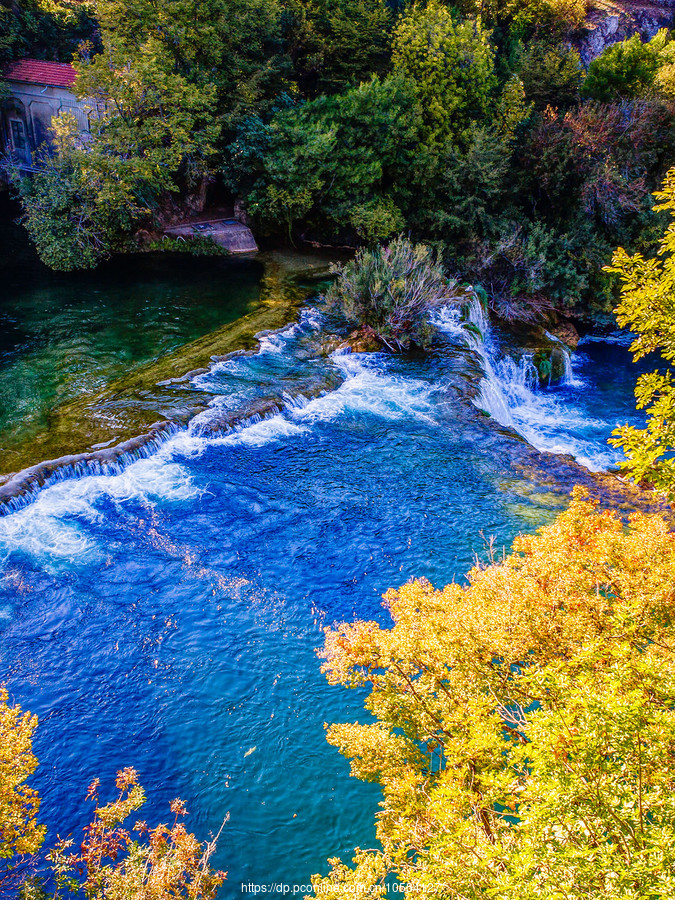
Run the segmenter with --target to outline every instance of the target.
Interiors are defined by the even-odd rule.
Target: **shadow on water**
[[[210,362],[210,355],[250,344],[259,329],[279,327],[290,318],[299,300],[307,295],[296,282],[300,268],[303,275],[326,269],[327,262],[318,256],[301,262],[276,253],[253,258],[194,257],[177,254],[140,254],[109,260],[93,272],[53,273],[39,262],[22,228],[11,220],[16,211],[4,198],[0,228],[0,394],[0,473],[8,473],[63,454],[88,451],[93,445],[117,443],[147,431],[155,422],[168,419],[184,423],[194,412],[191,393],[158,389],[157,382]]]
[[[93,272],[63,274],[51,272],[39,262],[27,241],[23,229],[10,221],[7,206],[0,230],[0,444],[0,471],[15,470],[24,444],[49,431],[53,411],[64,403],[95,393],[110,382],[250,312],[258,302],[262,265],[254,260],[204,259],[178,255],[139,255],[109,261]]]

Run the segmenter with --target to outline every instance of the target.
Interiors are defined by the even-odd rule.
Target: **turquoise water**
[[[229,871],[221,896],[241,896],[243,883],[306,885],[312,872],[326,872],[326,859],[373,843],[378,790],[348,777],[348,764],[324,740],[324,722],[363,719],[361,696],[325,684],[316,655],[324,625],[358,616],[388,621],[380,599],[385,590],[422,575],[438,585],[463,577],[492,535],[498,547],[550,520],[565,504],[569,483],[546,488],[513,466],[524,444],[473,412],[461,395],[471,351],[452,328],[426,361],[323,352],[322,315],[312,308],[304,310],[299,324],[262,340],[259,353],[219,363],[193,381],[194,390],[217,395],[206,413],[168,440],[154,456],[134,462],[118,473],[63,481],[43,490],[33,503],[0,519],[0,678],[8,683],[12,697],[41,718],[34,747],[41,764],[34,781],[43,799],[41,813],[51,840],[83,826],[88,811],[83,798],[93,776],[109,786],[117,768],[136,766],[150,797],[144,817],[152,823],[168,818],[168,802],[177,795],[187,801],[191,827],[203,838],[229,816],[220,840],[216,863]],[[536,405],[538,443],[572,446],[580,440],[598,462],[616,419],[633,414],[628,398],[633,373],[625,346],[590,342],[582,348],[572,382],[555,390],[508,396],[511,380],[502,372],[500,386],[516,418]],[[226,411],[274,393],[287,395],[285,412],[225,434],[217,429]],[[546,428],[544,406],[553,402],[556,411]],[[327,391],[317,396],[305,386],[325,383]]]
[[[39,263],[18,225],[0,221],[0,466],[0,473],[14,470],[13,455],[22,442],[48,429],[52,410],[64,402],[92,394],[111,381],[245,314],[258,300],[262,266],[253,260],[207,259],[176,255],[145,254],[108,262],[96,271],[64,275],[51,272]]]

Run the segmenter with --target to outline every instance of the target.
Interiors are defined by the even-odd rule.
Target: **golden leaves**
[[[336,860],[330,877],[316,883],[347,894],[357,882],[362,891],[382,885],[383,872],[429,887],[424,896],[473,898],[558,897],[558,884],[564,882],[567,899],[607,893],[602,866],[615,865],[617,886],[629,884],[633,870],[664,854],[675,825],[675,807],[665,786],[675,782],[675,653],[671,632],[675,610],[675,538],[660,517],[634,514],[626,527],[615,513],[602,511],[577,490],[568,510],[536,534],[516,539],[511,556],[469,573],[468,585],[436,590],[422,579],[384,595],[394,626],[386,630],[373,622],[357,622],[326,630],[323,670],[332,683],[370,689],[364,703],[376,721],[330,726],[327,739],[351,760],[353,775],[380,783],[384,793],[376,829],[382,850],[357,853],[353,869]],[[628,841],[637,823],[649,831],[655,849],[622,850],[620,870],[612,848]]]
[[[15,855],[32,854],[40,847],[44,838],[44,827],[37,824],[39,801],[38,794],[24,783],[37,767],[38,763],[32,751],[32,736],[37,724],[37,717],[22,711],[18,705],[10,705],[7,690],[0,686],[0,859],[9,859]]]

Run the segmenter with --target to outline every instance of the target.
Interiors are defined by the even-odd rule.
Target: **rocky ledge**
[[[573,43],[579,52],[582,63],[586,67],[609,46],[639,34],[643,41],[648,41],[662,28],[672,28],[675,20],[675,0],[660,0],[660,2],[632,2],[632,0],[592,0],[584,27]]]

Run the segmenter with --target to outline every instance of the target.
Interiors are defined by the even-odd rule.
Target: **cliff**
[[[675,20],[675,0],[660,0],[660,2],[633,2],[633,0],[591,0],[585,26],[573,43],[579,51],[582,63],[586,66],[612,44],[626,39],[637,33],[644,41],[649,40],[662,28],[672,28]]]

